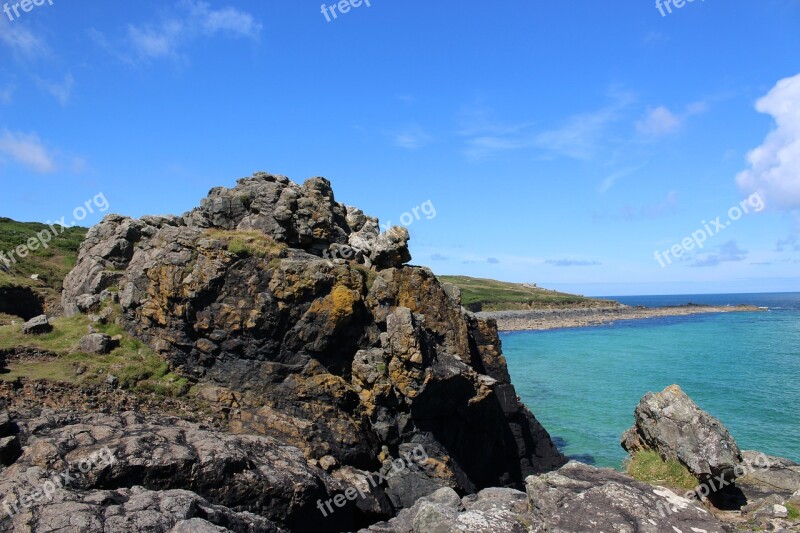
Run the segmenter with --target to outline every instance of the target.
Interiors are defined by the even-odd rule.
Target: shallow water
[[[676,382],[704,409],[723,421],[742,449],[754,449],[800,462],[800,297],[800,293],[782,294],[714,295],[619,297],[615,299],[630,305],[676,305],[690,302],[720,305],[744,303],[770,308],[767,312],[692,315],[620,322],[614,325],[563,330],[506,333],[501,335],[510,373],[518,393],[568,456],[593,464],[618,468],[626,454],[619,445],[619,437],[633,422],[633,411],[641,397],[648,391],[659,391]]]

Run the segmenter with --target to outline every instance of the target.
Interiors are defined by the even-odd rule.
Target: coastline
[[[638,306],[634,307],[624,305],[593,308],[552,309],[492,311],[475,313],[480,318],[496,320],[499,332],[552,330],[606,325],[622,320],[630,320],[712,313],[757,312],[766,310],[752,305],[718,306],[687,304],[686,305],[651,308]]]

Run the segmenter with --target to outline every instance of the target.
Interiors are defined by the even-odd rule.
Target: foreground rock
[[[450,489],[442,489],[423,499],[388,522],[374,525],[362,532],[385,533],[442,533],[475,532],[518,533],[555,531],[563,533],[584,533],[589,531],[658,533],[675,531],[721,533],[727,529],[708,512],[687,499],[675,495],[666,489],[653,487],[635,481],[629,477],[609,469],[601,469],[571,461],[556,472],[526,478],[526,493],[510,489],[488,489],[462,499]]]
[[[15,426],[23,446],[23,454],[0,474],[0,494],[4,495],[5,512],[0,521],[1,530],[32,531],[136,532],[141,531],[164,532],[180,526],[182,521],[199,518],[230,531],[340,531],[352,526],[352,513],[345,509],[325,520],[316,510],[316,502],[344,490],[346,485],[309,465],[299,449],[283,445],[270,437],[227,435],[206,430],[197,425],[170,418],[145,418],[128,412],[118,415],[74,415],[62,413],[50,413],[33,419],[16,421]]]
[[[800,501],[800,465],[784,458],[770,456],[756,451],[741,451],[722,423],[701,409],[675,384],[657,394],[649,393],[643,397],[635,412],[635,425],[622,436],[622,446],[632,454],[642,450],[657,451],[662,458],[679,460],[698,480],[697,487],[685,493],[687,498],[701,502],[716,515],[739,527],[753,528],[757,530],[800,531],[800,523],[789,520],[789,505],[798,508]]]
[[[665,459],[678,460],[696,477],[701,481],[721,475],[731,479],[735,477],[734,468],[742,462],[741,452],[725,426],[718,420],[699,408],[677,385],[672,385],[659,394],[649,393],[642,398],[634,413],[635,425],[622,436],[622,445],[625,450],[631,453],[641,450],[655,450]]]
[[[235,189],[214,188],[200,207],[180,217],[145,217],[140,220],[111,215],[89,231],[74,269],[65,280],[64,309],[73,312],[97,311],[118,295],[124,327],[167,359],[173,370],[198,382],[197,390],[231,413],[231,428],[238,433],[269,435],[301,449],[312,465],[323,461],[332,472],[344,467],[371,473],[400,458],[404,448],[422,446],[430,459],[389,483],[367,508],[365,521],[387,516],[385,502],[396,508],[410,505],[419,497],[445,485],[469,494],[489,486],[522,485],[525,476],[559,467],[565,462],[543,427],[519,401],[508,374],[495,324],[475,318],[454,302],[430,270],[408,266],[407,230],[396,227],[380,235],[377,219],[335,201],[329,181],[315,177],[298,186],[284,177],[260,173],[239,181]]]

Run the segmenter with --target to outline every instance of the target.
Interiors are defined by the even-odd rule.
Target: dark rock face
[[[44,299],[32,289],[28,287],[5,287],[0,289],[0,313],[8,314],[18,316],[25,320],[29,320],[44,313]]]
[[[0,489],[12,512],[5,510],[0,520],[0,529],[22,531],[34,524],[34,531],[52,531],[72,527],[88,532],[119,531],[169,531],[183,521],[198,518],[231,531],[276,531],[283,528],[299,531],[338,531],[352,527],[351,515],[344,511],[324,519],[316,510],[316,500],[330,498],[329,494],[343,489],[344,485],[317,468],[309,466],[300,449],[284,445],[269,437],[219,434],[177,419],[146,418],[130,413],[115,415],[80,415],[50,413],[31,419],[18,421],[24,452],[12,465],[0,473]],[[22,498],[42,487],[50,494],[25,508]],[[62,480],[50,487],[44,484],[58,475]],[[60,475],[68,470],[69,479]]]
[[[231,423],[234,432],[270,435],[299,448],[314,462],[330,455],[340,465],[371,472],[400,455],[403,446],[422,445],[430,458],[417,470],[389,485],[385,492],[394,505],[406,505],[425,492],[445,485],[469,493],[491,485],[520,484],[526,475],[551,470],[565,463],[544,429],[517,398],[503,358],[496,327],[462,311],[428,269],[402,265],[409,260],[406,229],[395,228],[379,236],[377,220],[335,201],[328,181],[317,177],[299,186],[280,176],[260,174],[240,181],[234,189],[214,189],[200,207],[180,217],[145,217],[139,220],[110,215],[88,233],[77,264],[65,281],[64,308],[72,311],[98,305],[118,288],[125,328],[168,358],[172,367],[198,380],[236,408]]]
[[[361,533],[482,533],[486,532],[509,533],[547,532],[576,533],[607,531],[654,533],[703,531],[707,533],[722,533],[728,530],[707,511],[666,489],[648,486],[610,469],[600,469],[571,461],[559,470],[537,476],[531,476],[526,481],[526,492],[501,488],[490,488],[462,499],[452,490],[444,488],[422,499],[390,521],[373,525]]]
[[[724,425],[718,420],[699,408],[677,385],[672,385],[659,394],[649,393],[642,398],[634,413],[635,425],[622,436],[622,447],[631,453],[644,449],[656,450],[664,459],[676,459],[688,468],[691,473],[701,481],[721,475],[729,479],[735,477],[734,469],[742,460],[741,453],[736,443]]]

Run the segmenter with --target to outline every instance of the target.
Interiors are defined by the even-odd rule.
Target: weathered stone
[[[642,449],[656,450],[665,459],[675,459],[682,463],[696,477],[701,480],[722,475],[729,479],[735,477],[734,469],[742,460],[740,450],[724,425],[718,420],[699,408],[677,385],[672,385],[659,394],[648,393],[641,400],[634,413],[635,425],[622,436],[622,447],[632,453]]]
[[[68,485],[57,487],[48,505],[38,505],[12,519],[16,526],[33,521],[66,528],[82,524],[82,531],[168,531],[180,521],[196,517],[234,531],[276,531],[275,524],[296,531],[339,531],[351,527],[353,515],[351,506],[325,518],[319,512],[315,504],[345,490],[347,485],[308,465],[300,450],[284,445],[272,438],[223,434],[203,429],[197,425],[172,418],[146,418],[132,413],[76,415],[65,413],[48,415],[18,422],[25,441],[25,453],[10,467],[0,472],[0,494],[27,494],[47,480],[49,471],[60,472],[68,468],[75,479]],[[58,517],[67,507],[74,512],[75,519]]]
[[[8,436],[6,437],[0,437],[0,464],[7,466],[13,464],[19,457],[23,453],[17,436]]]
[[[79,351],[90,354],[106,354],[112,351],[114,345],[110,336],[108,335],[97,333],[93,333],[83,337],[80,341],[78,348]]]
[[[660,533],[672,531],[704,531],[708,533],[722,533],[727,529],[706,510],[664,488],[652,487],[610,469],[601,469],[575,462],[570,462],[559,470],[527,479],[526,483],[533,524],[537,524],[532,531],[558,531],[564,533],[594,531],[622,531],[646,533]]]
[[[23,326],[22,330],[23,334],[37,335],[51,332],[53,328],[46,315],[41,315],[27,321]]]

